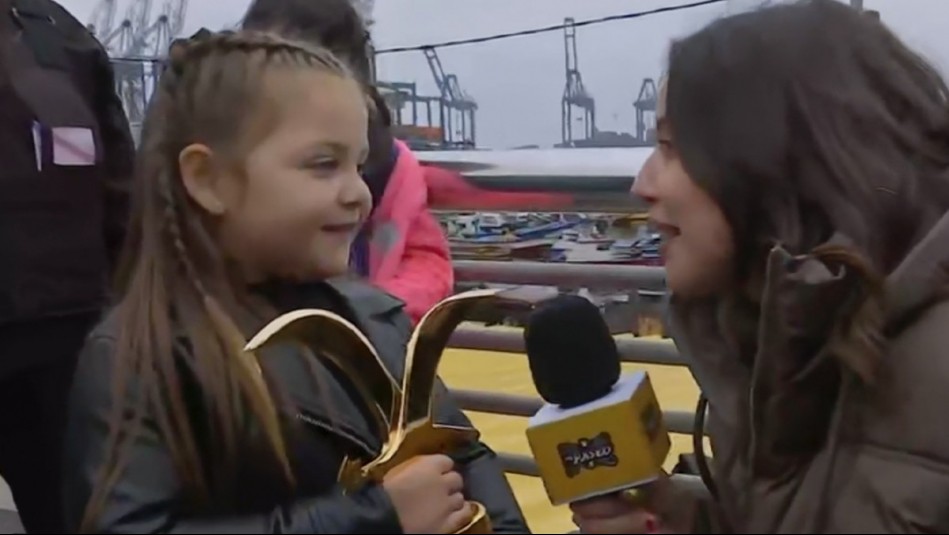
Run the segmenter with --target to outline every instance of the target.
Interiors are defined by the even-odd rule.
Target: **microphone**
[[[615,342],[598,308],[585,298],[569,295],[562,295],[541,304],[530,315],[524,334],[527,355],[534,385],[546,403],[529,421],[526,435],[550,501],[555,506],[643,486],[657,479],[671,447],[671,441],[648,374],[642,371],[621,375],[620,361]]]

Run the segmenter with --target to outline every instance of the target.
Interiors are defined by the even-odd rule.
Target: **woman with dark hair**
[[[714,453],[701,472],[713,498],[707,503],[716,531],[734,533],[946,533],[949,529],[949,433],[940,422],[949,398],[949,90],[937,72],[880,23],[832,0],[809,0],[727,17],[672,45],[658,115],[658,146],[637,178],[633,192],[650,203],[650,217],[663,236],[674,336],[707,400],[707,429]],[[666,477],[646,492],[646,500],[600,499],[573,506],[576,521],[585,533],[694,532],[699,509]],[[706,415],[704,399],[698,417]]]
[[[448,243],[440,226],[428,209],[428,193],[424,170],[407,146],[393,137],[387,104],[373,85],[369,48],[370,36],[361,17],[349,0],[254,0],[244,18],[243,29],[275,31],[287,37],[312,42],[330,50],[350,66],[363,83],[375,109],[370,121],[370,155],[362,172],[372,194],[373,208],[368,224],[352,248],[354,269],[375,284],[405,302],[407,314],[416,322],[434,305],[453,292],[454,279]]]

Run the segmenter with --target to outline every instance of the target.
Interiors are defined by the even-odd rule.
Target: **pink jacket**
[[[428,192],[425,171],[411,151],[403,142],[397,140],[399,155],[381,200],[370,221],[372,232],[369,244],[369,278],[372,283],[404,301],[407,312],[415,324],[436,304],[453,293],[454,277],[448,242],[440,226],[428,209]]]

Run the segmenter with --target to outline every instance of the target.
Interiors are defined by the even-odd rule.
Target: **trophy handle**
[[[473,517],[467,524],[455,532],[456,535],[484,535],[493,533],[493,527],[484,505],[478,502],[470,501],[466,503],[473,511]]]
[[[262,328],[245,346],[245,351],[254,352],[258,349],[271,345],[288,342],[300,343],[312,351],[317,357],[327,359],[350,378],[363,402],[373,416],[375,429],[379,437],[388,437],[392,416],[396,408],[402,404],[398,384],[389,372],[373,347],[360,330],[344,318],[329,311],[317,309],[302,309],[283,314]]]
[[[438,366],[451,335],[460,323],[468,317],[472,308],[486,302],[494,301],[503,290],[488,289],[464,292],[445,299],[423,316],[413,333],[407,346],[406,364],[402,384],[402,402],[392,426],[393,429],[403,429],[431,418],[432,397]]]

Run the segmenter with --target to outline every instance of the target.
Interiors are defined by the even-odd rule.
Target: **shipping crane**
[[[132,47],[137,35],[147,26],[151,9],[151,0],[135,0],[129,5],[121,22],[117,27],[113,27],[111,23],[107,25],[108,31],[100,29],[97,25],[101,25],[103,21],[97,20],[97,15],[106,14],[114,21],[114,14],[116,7],[116,0],[101,0],[93,12],[93,16],[88,25],[96,27],[96,36],[112,56],[123,56]]]
[[[567,17],[564,22],[565,84],[562,100],[562,142],[556,147],[563,148],[617,147],[636,147],[651,146],[654,142],[655,133],[656,85],[653,79],[647,77],[642,83],[638,97],[634,104],[636,115],[635,133],[600,130],[596,123],[596,103],[594,98],[585,88],[579,68],[575,19]],[[582,135],[574,130],[576,121],[582,124]]]
[[[592,140],[595,136],[597,131],[595,117],[595,102],[592,96],[585,89],[579,69],[578,62],[575,19],[566,17],[564,24],[565,60],[566,82],[562,99],[562,147],[574,147],[586,140]],[[580,109],[582,114],[576,119],[583,124],[583,137],[578,139],[574,135],[573,124],[575,107]]]
[[[183,30],[187,8],[187,0],[165,0],[161,14],[150,24],[144,27],[135,35],[129,48],[125,50],[125,55],[131,57],[164,57],[173,39]],[[147,3],[151,0],[141,0]]]
[[[656,133],[656,120],[655,116],[657,104],[657,99],[658,93],[655,81],[651,78],[647,78],[643,80],[637,99],[633,104],[636,111],[636,132],[635,137],[640,146],[650,146],[655,143]]]
[[[444,127],[446,111],[442,97],[420,95],[416,82],[395,82],[378,80],[375,49],[371,41],[367,46],[370,59],[370,77],[389,109],[392,122],[392,131],[394,136],[403,141],[413,150],[441,150],[446,148],[445,131]]]
[[[442,100],[442,125],[445,145],[449,148],[473,148],[475,144],[475,113],[478,108],[477,102],[463,91],[455,74],[445,74],[439,57],[435,48],[429,47],[423,50]]]
[[[166,54],[171,42],[183,29],[187,10],[187,0],[165,0],[160,14],[149,23],[153,0],[133,0],[121,25],[110,33],[102,43],[111,51],[116,82],[116,91],[122,100],[130,122],[134,131],[143,119],[147,101],[154,88],[157,77],[161,70],[162,57]]]
[[[100,0],[93,9],[87,27],[94,36],[101,41],[111,33],[113,28],[117,6],[117,0]]]

